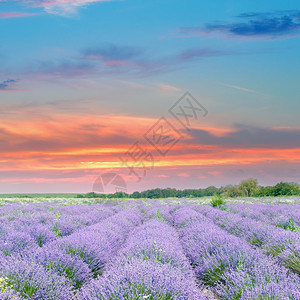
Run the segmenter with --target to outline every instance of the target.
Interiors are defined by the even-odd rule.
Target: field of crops
[[[172,200],[148,201],[121,201],[117,202],[72,204],[62,201],[48,202],[34,203],[26,202],[4,203],[0,208],[0,299],[113,299],[200,299],[300,299],[300,204],[288,204],[230,203],[216,209],[207,203],[200,205],[201,201]]]

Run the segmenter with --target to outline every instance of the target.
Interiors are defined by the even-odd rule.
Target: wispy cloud
[[[290,11],[280,11],[264,13],[244,13],[237,16],[237,22],[217,22],[199,26],[185,27],[179,29],[180,33],[185,35],[196,34],[205,34],[215,32],[217,32],[236,37],[255,38],[261,38],[276,39],[284,37],[289,37],[300,34],[300,10],[294,10]]]
[[[250,55],[254,53],[250,51],[226,50],[222,50],[206,48],[193,48],[165,57],[155,57],[152,50],[136,46],[126,46],[111,44],[98,47],[90,47],[68,55],[63,55],[62,57],[50,60],[46,59],[32,62],[28,66],[21,69],[16,72],[16,76],[20,76],[24,79],[29,77],[43,79],[54,78],[66,78],[94,76],[102,76],[120,78],[139,78],[150,77],[154,75],[168,73],[185,67],[190,63],[206,58],[233,55]],[[167,85],[163,85],[159,87],[165,90],[177,89]]]
[[[90,75],[95,73],[95,67],[93,64],[86,61],[67,59],[62,59],[58,60],[44,61],[39,62],[34,65],[30,67],[25,71],[31,74],[39,75],[40,77],[47,76],[69,78],[79,76],[84,76],[88,74]]]
[[[22,73],[26,76],[27,73],[32,74],[41,78],[50,76],[55,77],[66,78],[78,76],[94,75],[99,76],[111,76],[122,77],[124,74],[127,77],[145,77],[155,74],[167,72],[174,63],[178,64],[177,58],[173,57],[168,60],[164,59],[154,59],[150,56],[145,54],[143,48],[132,46],[109,45],[105,45],[101,47],[92,47],[84,49],[68,57],[64,57],[54,60],[47,60],[36,62],[32,65],[28,66]]]
[[[68,16],[76,14],[79,8],[84,7],[92,3],[109,2],[113,0],[13,0],[14,3],[20,4],[26,7],[39,7],[43,8],[46,12],[50,14],[54,14],[64,16]],[[3,0],[4,4],[8,2],[8,1]]]
[[[165,84],[159,84],[159,86],[162,90],[169,91],[181,91],[181,89],[171,85]]]
[[[102,61],[105,66],[110,67],[122,67],[132,65],[134,64],[137,65],[139,64],[138,58],[140,57],[143,52],[142,48],[125,46],[111,45],[97,48],[89,48],[82,51],[82,55],[84,60],[98,61]]]
[[[55,1],[41,1],[41,6],[43,6],[46,12],[53,14],[64,15],[64,16],[69,15],[76,14],[78,9],[79,8],[87,5],[92,3],[103,2],[108,2],[112,0],[57,0]]]
[[[213,49],[207,48],[191,48],[193,49],[188,49],[181,53],[178,57],[179,60],[189,60],[202,58],[207,57],[223,56],[226,55],[231,54],[231,52]]]
[[[37,13],[31,13],[15,11],[13,12],[4,12],[0,13],[0,19],[4,19],[17,18],[28,17],[37,15]]]
[[[111,60],[118,61],[122,61],[135,58],[139,56],[143,53],[142,49],[138,47],[120,46],[112,44],[103,47],[93,48],[89,48],[82,51],[83,54],[86,59],[110,61]]]
[[[224,83],[222,82],[220,82],[221,85],[235,89],[250,93],[260,93],[254,90],[238,86]]]

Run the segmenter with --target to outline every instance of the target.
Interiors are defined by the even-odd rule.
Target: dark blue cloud
[[[16,82],[16,80],[10,79],[0,82],[0,90],[10,90],[12,87]]]
[[[208,24],[204,26],[190,27],[181,28],[180,31],[185,34],[200,33],[220,32],[234,36],[247,37],[266,37],[274,39],[281,37],[288,37],[296,34],[300,34],[300,10],[295,10],[293,11],[285,11],[269,13],[257,13],[253,12],[241,14],[237,16],[238,21],[229,23],[227,22],[220,22]]]
[[[186,61],[199,59],[204,58],[215,57],[231,55],[246,54],[250,54],[253,52],[246,51],[226,50],[221,50],[209,48],[192,48],[186,50],[177,56],[177,60],[182,61]]]
[[[221,56],[226,54],[224,53],[226,52],[213,49],[205,48],[196,48],[192,49],[189,49],[185,51],[178,56],[179,59],[184,60],[196,59],[199,58],[208,57]]]
[[[192,129],[191,134],[192,139],[187,142],[192,143],[196,142],[200,144],[211,145],[218,145],[223,147],[254,148],[278,148],[282,149],[287,148],[300,148],[300,130],[296,128],[289,128],[285,129],[275,128],[262,128],[253,126],[249,126],[241,124],[235,124],[235,127],[233,131],[223,136],[216,136],[212,134],[208,131],[199,129]]]
[[[57,77],[69,77],[84,76],[87,74],[91,74],[95,73],[95,69],[93,65],[88,62],[75,60],[65,59],[55,61],[44,61],[36,62],[33,66],[27,67],[29,68],[25,71],[34,74],[51,75]]]
[[[111,45],[107,46],[98,48],[90,48],[86,49],[81,53],[83,54],[85,58],[89,58],[102,60],[106,61],[111,60],[121,61],[126,60],[131,60],[139,56],[143,52],[141,48],[124,46]]]

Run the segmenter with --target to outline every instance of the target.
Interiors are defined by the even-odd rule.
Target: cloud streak
[[[294,10],[292,11],[284,11],[264,13],[246,13],[238,15],[236,22],[218,22],[207,24],[203,26],[185,27],[180,29],[180,33],[187,35],[196,34],[221,33],[233,37],[256,38],[261,38],[276,39],[284,37],[287,38],[300,34],[300,10]]]
[[[235,89],[250,93],[258,93],[257,91],[250,89],[234,85],[228,84],[221,82],[220,83],[221,85]]]
[[[46,12],[50,14],[54,14],[64,16],[68,16],[76,14],[79,8],[84,7],[90,4],[104,2],[109,2],[113,0],[14,0],[15,3],[18,4],[22,5],[26,7],[30,7],[43,8]],[[4,1],[3,5],[9,1]]]
[[[36,13],[31,13],[15,11],[13,12],[4,12],[0,13],[0,19],[7,19],[16,18],[29,17],[37,15]]]
[[[95,48],[89,48],[82,51],[82,53],[85,59],[98,60],[111,61],[122,61],[136,58],[140,56],[143,52],[144,51],[140,48],[136,47],[122,46],[112,44],[103,47]]]

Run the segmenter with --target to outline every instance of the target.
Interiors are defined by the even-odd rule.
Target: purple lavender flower
[[[87,264],[83,262],[80,258],[74,257],[68,255],[63,251],[57,247],[55,247],[55,243],[52,243],[51,245],[40,248],[35,251],[27,257],[27,261],[33,261],[43,266],[47,270],[51,270],[55,272],[59,275],[63,276],[77,289],[81,287],[85,283],[92,279],[92,274]]]
[[[35,263],[19,259],[9,258],[0,260],[0,271],[1,277],[6,278],[8,286],[15,291],[20,294],[20,296],[26,299],[73,299],[73,295],[71,291],[71,286],[64,277],[56,275],[55,273],[47,271],[41,266]]]
[[[174,214],[174,220],[180,220],[175,225],[186,224],[179,231],[181,241],[184,249],[191,262],[194,266],[197,277],[207,285],[212,286],[222,299],[245,299],[246,294],[256,295],[255,297],[247,299],[260,299],[256,293],[259,291],[265,296],[261,299],[298,299],[293,296],[297,292],[300,281],[297,275],[288,272],[288,270],[269,258],[260,250],[254,249],[243,240],[228,233],[200,214],[198,219],[191,209],[187,208],[178,209]],[[275,294],[271,287],[276,285],[277,289]],[[184,223],[184,215],[189,222]],[[192,220],[189,215],[193,216]]]
[[[192,299],[207,299],[196,284],[190,265],[184,254],[175,229],[163,222],[152,220],[133,230],[128,239],[116,257],[110,260],[107,266],[107,270],[102,277],[83,288],[78,294],[78,299]]]

